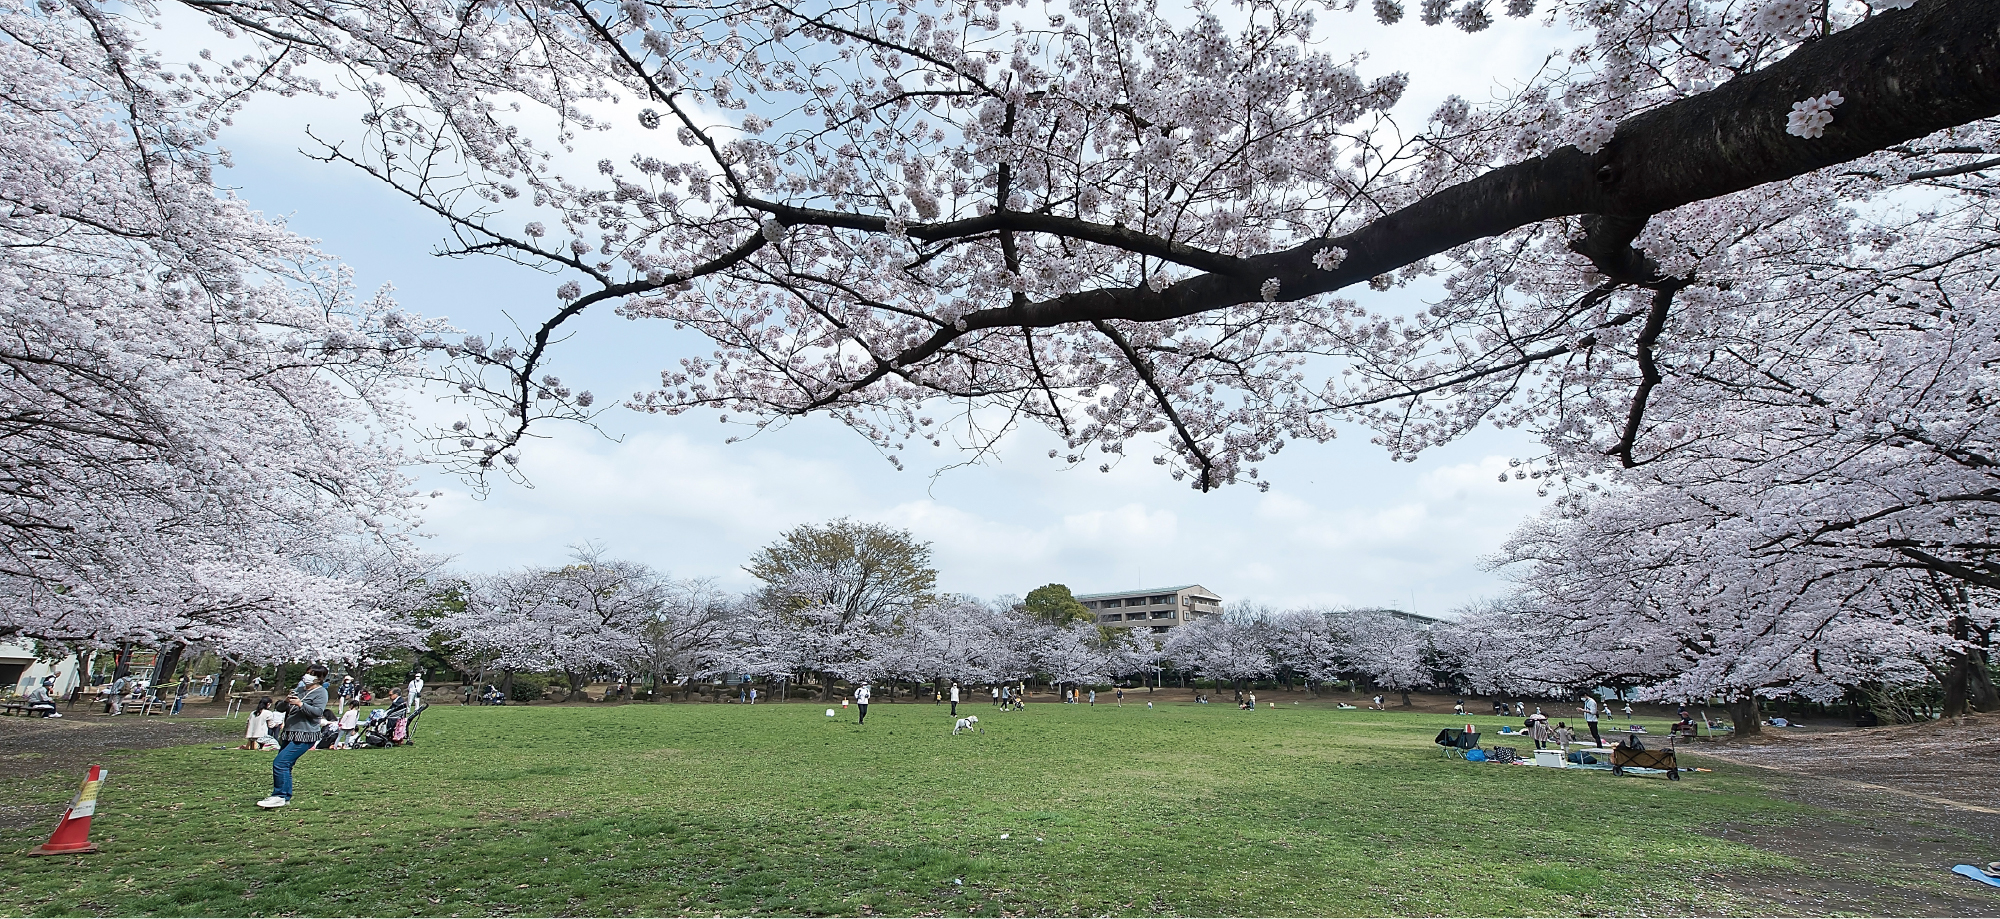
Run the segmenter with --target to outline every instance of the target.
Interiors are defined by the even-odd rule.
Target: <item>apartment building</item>
[[[1119,627],[1146,627],[1157,633],[1162,633],[1175,626],[1221,612],[1221,599],[1200,584],[1138,589],[1125,591],[1078,595],[1076,599],[1093,612],[1101,625]]]

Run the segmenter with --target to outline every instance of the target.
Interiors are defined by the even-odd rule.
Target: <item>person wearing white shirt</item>
[[[952,717],[956,718],[956,709],[960,699],[960,685],[954,680],[949,689],[950,713]]]
[[[858,710],[857,724],[864,724],[870,700],[872,696],[872,690],[868,684],[864,683],[856,689],[853,697]]]
[[[284,716],[272,709],[272,701],[268,696],[260,700],[255,710],[249,714],[245,737],[246,742],[241,749],[263,750],[276,749],[277,743],[271,735],[272,730],[281,726]]]
[[[1585,695],[1581,700],[1585,721],[1590,732],[1595,745],[1599,747],[1604,746],[1599,731],[1599,713],[1600,707],[1599,700],[1593,695]]]
[[[405,733],[406,738],[412,728],[416,716],[421,708],[420,695],[424,687],[423,673],[420,671],[415,673],[407,686],[407,702],[410,720],[406,722]]]

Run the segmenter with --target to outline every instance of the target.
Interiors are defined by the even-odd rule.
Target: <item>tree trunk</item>
[[[1942,713],[1945,718],[1961,717],[1972,712],[1988,712],[2000,710],[2000,698],[1996,698],[1996,689],[1991,679],[1989,653],[1981,648],[1953,655],[1951,665],[1943,677],[1943,698]]]
[[[168,684],[172,681],[175,670],[179,663],[185,646],[179,643],[174,643],[161,653],[156,662],[148,682],[151,686],[158,687]]]
[[[225,658],[217,675],[215,692],[211,699],[215,701],[220,701],[226,704],[229,698],[239,665],[235,660]]]
[[[1400,694],[1403,707],[1410,707],[1413,705],[1409,691],[1406,689],[1400,691]]]
[[[1730,702],[1728,708],[1736,736],[1741,737],[1761,734],[1761,726],[1757,701],[1753,695]]]
[[[1991,678],[1991,663],[1987,646],[1991,637],[1989,630],[1979,629],[1964,615],[1953,616],[1950,628],[1950,636],[1961,643],[1962,650],[1950,656],[1950,666],[1943,678],[1943,717],[1960,717],[1972,711],[1989,712],[2000,710],[2000,701]]]

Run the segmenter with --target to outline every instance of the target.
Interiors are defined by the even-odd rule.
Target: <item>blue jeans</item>
[[[286,742],[273,761],[274,796],[289,800],[293,795],[293,767],[297,760],[315,746],[312,742],[306,741]]]

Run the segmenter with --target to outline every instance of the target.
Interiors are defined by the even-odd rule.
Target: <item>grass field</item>
[[[943,709],[926,704],[875,705],[866,727],[813,706],[433,707],[408,749],[311,752],[300,764],[295,805],[272,813],[252,806],[267,790],[270,755],[187,746],[118,757],[92,837],[106,850],[94,856],[21,859],[48,827],[13,827],[0,834],[9,869],[0,881],[0,913],[192,915],[301,914],[960,913],[1253,915],[1723,913],[1746,909],[1728,889],[1689,879],[1785,867],[1789,860],[1700,832],[1724,821],[1783,821],[1793,812],[1739,770],[1723,768],[1682,781],[1444,761],[1430,737],[1458,718],[1302,707],[1244,713],[1228,705],[1041,706],[1005,715],[979,704],[985,734],[952,737]],[[66,800],[74,775],[0,783],[8,796]]]

